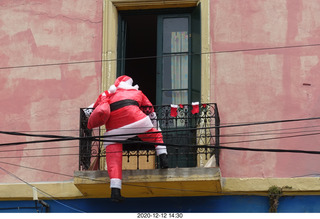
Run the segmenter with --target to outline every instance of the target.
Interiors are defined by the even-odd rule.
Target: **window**
[[[160,74],[162,84],[159,89],[158,89],[162,104],[188,104],[189,72],[189,37],[189,24],[190,16],[187,15],[183,16],[177,16],[171,17],[165,16],[161,16],[159,20],[160,40],[160,48],[158,52],[159,60],[162,60],[159,65],[159,71],[163,74]]]
[[[190,104],[194,101],[200,101],[201,57],[200,53],[201,49],[200,26],[200,7],[192,7],[194,8],[154,10],[124,11],[119,12],[118,27],[118,49],[117,76],[125,74],[132,77],[134,81],[146,95],[154,105],[160,106],[174,104],[178,105]],[[195,148],[181,147],[177,148],[169,147],[167,152],[175,156],[169,156],[169,165],[172,167],[189,167],[196,166]],[[182,130],[164,134],[164,141],[173,144],[180,144],[189,145],[194,139],[195,132],[190,131],[180,131]],[[182,127],[188,128],[190,123],[189,118],[185,113],[181,118],[169,121],[170,125],[166,126],[165,129],[179,129]]]
[[[201,58],[200,51],[200,10],[197,6],[196,8],[132,11],[127,11],[119,12],[117,72],[118,76],[124,74],[131,76],[134,81],[147,96],[153,104],[158,105],[181,104],[189,104],[193,101],[200,101]]]

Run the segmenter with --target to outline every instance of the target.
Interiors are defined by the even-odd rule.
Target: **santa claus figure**
[[[150,106],[149,114],[154,115],[153,106],[146,96],[139,89],[138,85],[133,86],[133,80],[128,76],[124,75],[117,78],[114,84],[106,91],[101,94],[94,105],[95,109],[89,119],[88,128],[93,128],[98,125],[105,124],[106,130],[104,141],[104,145],[106,150],[106,156],[107,168],[110,179],[111,197],[112,201],[120,202],[125,199],[121,196],[122,176],[122,146],[121,142],[130,138],[137,136],[143,141],[155,143],[155,149],[160,161],[160,168],[164,169],[168,167],[167,153],[166,146],[163,145],[163,139],[162,135],[154,126],[149,116],[148,116],[139,108],[142,106]]]

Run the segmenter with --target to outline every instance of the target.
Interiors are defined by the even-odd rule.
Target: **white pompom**
[[[108,91],[110,92],[108,93],[115,93],[117,89],[115,85],[111,85]]]

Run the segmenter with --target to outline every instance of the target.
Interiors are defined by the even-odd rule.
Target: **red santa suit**
[[[105,124],[106,129],[104,145],[106,149],[106,154],[107,168],[110,179],[110,187],[121,189],[122,181],[122,144],[116,142],[120,142],[132,137],[137,136],[144,141],[163,144],[163,138],[161,133],[156,129],[148,116],[140,110],[141,106],[151,106],[151,112],[153,112],[153,105],[143,93],[143,92],[139,90],[137,85],[132,86],[133,80],[129,77],[124,75],[117,78],[114,85],[111,86],[108,91],[100,95],[95,104],[96,106],[107,100],[110,105],[110,114]],[[167,154],[166,146],[158,145],[156,148],[157,155]]]
[[[87,108],[94,108],[94,110],[90,109],[91,111],[92,112],[88,112],[90,117],[89,118],[87,126],[90,129],[97,127],[99,127],[106,124],[107,120],[109,119],[110,113],[110,107],[108,97],[109,94],[108,91],[104,91],[106,92],[101,93],[94,104],[91,105]]]

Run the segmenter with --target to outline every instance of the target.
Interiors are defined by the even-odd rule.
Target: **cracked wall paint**
[[[320,6],[320,2],[316,0],[305,1],[301,0],[273,0],[269,1],[257,0],[231,0],[221,1],[211,0],[211,51],[221,51],[211,55],[211,73],[212,102],[217,102],[221,120],[221,124],[241,123],[315,117],[319,116],[320,101],[319,97],[320,69],[319,58],[320,54],[318,46],[309,46],[293,48],[281,48],[283,47],[299,45],[308,45],[320,42],[319,33],[320,29],[318,10]],[[315,175],[320,174],[318,155],[283,153],[263,153],[222,150],[220,161],[222,176],[229,177],[289,177]],[[287,149],[320,150],[316,143],[320,141],[319,135],[303,137],[281,138],[284,136],[310,133],[311,127],[316,126],[319,121],[314,121],[294,123],[280,123],[272,125],[245,127],[221,130],[221,135],[240,133],[232,138],[221,138],[221,144],[240,147]],[[289,129],[303,127],[295,132]]]
[[[99,93],[101,85],[101,63],[91,61],[101,59],[102,25],[102,0],[92,1],[81,0],[77,1],[56,1],[52,0],[14,1],[5,0],[0,2],[0,67],[0,83],[1,103],[0,112],[3,116],[0,122],[0,126],[2,130],[27,132],[32,131],[39,131],[52,134],[77,136],[77,132],[79,125],[79,109],[91,104]],[[78,169],[78,156],[63,156],[41,157],[53,154],[78,154],[77,142],[63,143],[42,144],[34,145],[30,144],[13,147],[16,151],[2,153],[1,156],[10,157],[1,161],[29,167],[34,167],[45,170],[72,175],[74,170]],[[72,177],[35,171],[31,174],[18,166],[6,165],[6,168],[27,181],[45,181],[68,180]],[[1,136],[0,143],[35,140],[31,138],[6,136]],[[16,180],[9,176],[5,176],[1,171],[0,176],[0,182],[15,182]],[[42,149],[49,146],[54,149],[46,150],[33,150],[37,147]],[[84,62],[85,63],[69,64],[58,64],[72,62]],[[27,157],[36,155],[40,157]]]

